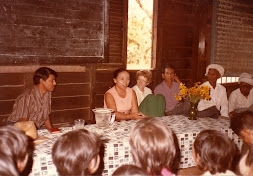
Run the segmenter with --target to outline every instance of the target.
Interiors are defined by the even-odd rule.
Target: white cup
[[[76,119],[74,122],[75,128],[76,130],[80,129],[84,129],[84,126],[85,120],[81,119]]]

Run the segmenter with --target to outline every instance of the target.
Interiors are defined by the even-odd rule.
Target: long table
[[[195,120],[188,120],[188,118],[184,116],[167,116],[163,117],[159,117],[158,119],[171,128],[176,135],[178,140],[179,147],[181,152],[180,164],[180,168],[186,168],[190,167],[195,166],[194,162],[192,158],[192,146],[195,139],[199,132],[206,129],[212,129],[220,131],[228,135],[235,143],[239,148],[242,146],[242,141],[238,137],[229,127],[229,120],[224,119],[220,119],[202,118]],[[99,134],[104,141],[105,150],[104,153],[104,166],[103,175],[110,175],[120,166],[124,164],[133,164],[133,161],[130,148],[129,141],[129,135],[132,128],[137,121],[133,120],[128,121],[114,122],[109,128],[103,129],[98,128],[95,124],[91,125],[86,125],[84,128],[92,132]],[[46,129],[38,130],[38,135],[48,137],[48,140],[40,144],[35,146],[35,151],[34,151],[32,172],[30,174],[31,176],[48,175],[58,175],[55,167],[52,161],[51,152],[52,147],[57,138],[62,134],[73,130],[72,127],[63,127],[59,129],[61,129],[63,133],[53,135],[49,133]]]

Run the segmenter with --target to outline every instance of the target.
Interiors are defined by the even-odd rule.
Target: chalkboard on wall
[[[0,65],[13,65],[36,64],[56,64],[66,65],[104,62],[108,62],[108,8],[109,0],[42,0],[44,1],[36,0],[31,1],[21,0],[1,0],[0,5]]]
[[[213,39],[213,46],[211,62],[214,63],[218,63],[225,67],[226,71],[225,75],[230,76],[237,76],[243,72],[247,72],[253,74],[253,36],[253,0],[215,0],[214,7]]]

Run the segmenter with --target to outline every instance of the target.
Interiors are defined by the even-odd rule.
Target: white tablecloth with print
[[[188,120],[188,118],[184,116],[167,116],[158,118],[160,120],[170,127],[174,132],[176,134],[181,152],[180,168],[186,168],[191,167],[195,165],[191,155],[192,149],[192,145],[198,133],[203,130],[208,129],[214,129],[220,131],[227,134],[235,143],[239,148],[242,146],[242,142],[237,135],[233,133],[231,129],[229,129],[229,120],[224,119],[220,119],[202,118],[195,120]],[[124,164],[129,164],[133,163],[129,142],[129,137],[130,131],[136,122],[133,120],[128,121],[114,122],[109,128],[105,129],[101,129],[95,125],[86,125],[85,129],[98,134],[101,135],[102,139],[105,139],[104,168],[103,175],[111,175],[115,169]],[[55,167],[52,161],[51,155],[51,151],[53,144],[59,136],[65,133],[73,130],[72,127],[64,127],[60,128],[63,133],[51,135],[46,129],[38,130],[38,136],[45,136],[51,139],[36,146],[35,148],[33,160],[33,166],[32,171],[30,175],[38,176],[39,175],[58,175]]]

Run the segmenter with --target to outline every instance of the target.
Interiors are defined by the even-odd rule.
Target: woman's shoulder
[[[138,87],[139,86],[135,85],[131,88],[136,91]]]
[[[111,93],[111,94],[116,91],[115,87],[114,86],[112,87],[108,90],[107,90],[105,94],[107,93]]]
[[[150,88],[146,87],[144,88],[145,92],[150,93],[152,93],[152,90]]]

